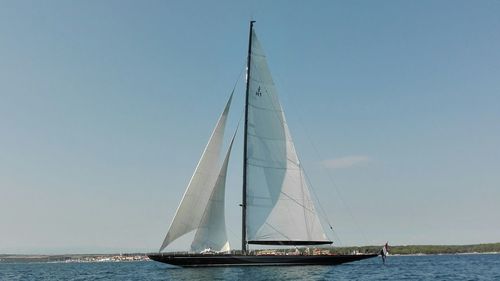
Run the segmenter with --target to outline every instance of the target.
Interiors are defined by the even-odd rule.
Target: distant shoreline
[[[128,253],[126,254],[72,254],[50,255],[30,255],[4,254],[0,254],[0,263],[13,263],[36,262],[72,263],[83,262],[122,262],[145,261],[150,261],[145,253]],[[500,254],[500,243],[489,243],[485,244],[461,245],[414,245],[390,246],[389,253],[392,256],[415,256],[438,255],[463,255],[486,254]],[[346,247],[320,248],[327,251],[331,254],[358,253],[363,253],[368,252],[372,253],[379,252],[382,246],[361,246],[359,247]]]
[[[392,255],[423,255],[452,254],[471,254],[476,253],[480,254],[485,253],[500,253],[500,243],[487,243],[483,244],[459,245],[406,245],[390,246],[389,253]],[[381,246],[363,246],[359,247],[342,247],[334,248],[333,253],[347,253],[356,251],[359,252],[376,252],[381,250]]]
[[[145,261],[149,261],[149,259],[145,253],[130,253],[128,254],[78,254],[56,255],[16,255],[0,254],[0,263],[75,263],[98,262],[122,262]]]

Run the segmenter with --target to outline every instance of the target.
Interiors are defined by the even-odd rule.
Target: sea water
[[[473,255],[439,255],[417,256],[390,256],[384,265],[380,258],[376,258],[337,266],[255,266],[200,268],[178,268],[155,262],[116,262],[82,263],[0,263],[0,280],[164,280],[310,280],[500,280],[500,254],[477,254]]]

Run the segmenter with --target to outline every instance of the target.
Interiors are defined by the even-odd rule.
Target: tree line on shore
[[[463,245],[409,245],[389,246],[389,253],[395,255],[425,254],[454,254],[477,253],[500,253],[500,243],[489,243],[485,244]],[[362,246],[358,247],[336,247],[330,252],[339,254],[356,252],[363,253],[368,252],[372,253],[381,251],[382,246]]]

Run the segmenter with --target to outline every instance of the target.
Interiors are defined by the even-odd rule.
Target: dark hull
[[[172,265],[187,267],[227,266],[270,265],[336,265],[349,262],[357,261],[378,256],[375,254],[349,255],[228,255],[203,255],[199,254],[187,255],[174,255],[166,253],[167,254],[148,254],[148,257],[152,260]]]

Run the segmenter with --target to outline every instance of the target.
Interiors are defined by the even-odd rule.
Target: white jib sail
[[[220,252],[226,252],[230,250],[230,246],[227,237],[225,218],[225,188],[227,169],[233,143],[235,135],[234,134],[219,173],[218,177],[201,221],[196,233],[195,237],[191,245],[191,250],[198,252],[208,248]]]
[[[226,122],[232,98],[232,93],[209,140],[188,185],[182,200],[178,208],[165,238],[160,248],[160,252],[172,242],[181,236],[188,233],[193,230],[197,229],[201,222],[219,174],[218,167]]]
[[[316,212],[303,171],[300,165],[277,93],[263,50],[254,32],[252,30],[252,43],[248,105],[247,150],[247,234],[248,240],[255,241],[328,241]]]

